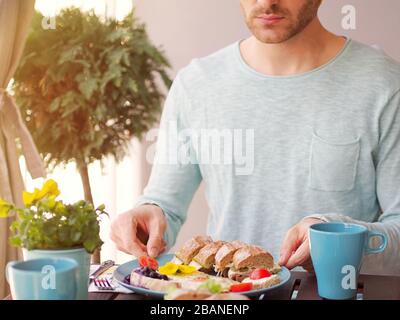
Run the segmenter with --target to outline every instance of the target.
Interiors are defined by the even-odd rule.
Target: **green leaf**
[[[137,84],[133,79],[129,78],[127,82],[128,87],[129,87],[136,93],[138,92],[138,88]]]
[[[60,106],[61,98],[59,97],[57,97],[53,99],[49,106],[49,111],[52,112],[56,111],[59,107]]]
[[[218,294],[218,293],[222,292],[223,288],[222,288],[221,284],[216,281],[212,279],[209,279],[201,285],[201,288],[203,288],[207,289],[210,293],[214,294]]]
[[[74,242],[78,242],[80,239],[82,235],[80,231],[73,230],[71,236],[71,240]]]
[[[79,110],[80,107],[79,104],[75,103],[77,104],[67,105],[69,106],[65,108],[63,114],[62,112],[61,118],[65,118],[76,111]]]
[[[87,100],[90,100],[93,94],[98,88],[97,79],[93,78],[87,78],[86,80],[79,83],[79,89],[80,91],[84,96]]]
[[[93,253],[96,249],[97,248],[101,246],[102,242],[95,239],[89,239],[85,241],[83,245],[85,245],[84,246],[88,253]]]
[[[61,65],[74,59],[82,52],[82,47],[78,46],[74,46],[67,48],[67,49],[60,53],[60,56],[58,60],[58,64]]]
[[[9,241],[12,246],[18,247],[21,247],[22,243],[21,238],[16,236],[12,237],[11,238],[10,236]]]

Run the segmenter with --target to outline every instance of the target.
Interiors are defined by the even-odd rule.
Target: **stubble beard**
[[[287,41],[301,32],[311,23],[316,16],[321,0],[308,0],[299,11],[296,17],[291,16],[289,11],[277,5],[274,5],[269,8],[263,8],[255,7],[248,15],[246,22],[253,35],[261,42],[266,43],[281,43]],[[256,23],[256,17],[264,13],[267,14],[275,14],[284,16],[286,25],[283,30],[281,27],[279,31],[274,32],[275,26],[267,27],[260,27],[260,25]],[[286,22],[289,21],[289,24]]]

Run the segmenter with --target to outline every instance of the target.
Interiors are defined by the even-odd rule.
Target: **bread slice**
[[[236,241],[227,242],[223,245],[221,247],[217,252],[215,256],[215,270],[218,272],[223,272],[226,267],[230,264],[232,263],[233,257],[236,251],[240,248],[245,246],[245,244],[239,241],[235,240]]]
[[[212,265],[213,266],[215,262],[215,258],[216,254],[220,248],[224,245],[224,241],[216,241],[206,245],[202,248],[200,250],[197,254],[197,255],[193,257],[193,261],[194,261],[201,265],[202,268],[208,270],[212,269]]]
[[[271,254],[265,251],[260,247],[252,245],[246,245],[235,252],[232,259],[233,263],[227,274],[228,278],[233,279],[231,280],[242,282],[245,278],[249,277],[252,271],[257,268],[262,268],[270,270],[274,268],[274,263],[273,258]]]
[[[230,267],[228,271],[226,276],[230,279],[235,281],[242,282],[244,279],[249,277],[251,273],[254,269],[252,268],[243,268],[240,270],[238,270],[233,267]]]
[[[185,264],[189,264],[192,260],[195,255],[197,255],[200,250],[201,249],[206,245],[210,243],[212,243],[212,238],[207,236],[196,236],[189,240],[182,246],[180,250],[175,253],[175,256],[179,259]]]
[[[261,248],[253,245],[249,245],[244,247],[240,248],[234,253],[233,260],[233,265],[236,270],[239,270],[245,268],[259,268],[272,269],[274,266],[274,261],[272,255]]]

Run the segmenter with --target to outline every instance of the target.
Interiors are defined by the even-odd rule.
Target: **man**
[[[231,129],[247,135],[246,150],[255,150],[249,170],[239,171],[241,164],[234,152],[233,161],[216,163],[210,162],[158,163],[154,165],[148,186],[134,209],[117,217],[113,223],[111,236],[119,249],[137,256],[143,254],[156,256],[173,244],[180,227],[184,223],[187,209],[200,182],[204,179],[210,210],[208,233],[216,239],[238,239],[263,246],[279,258],[280,264],[290,268],[301,266],[311,269],[308,238],[308,226],[323,221],[341,221],[357,223],[387,233],[389,244],[384,253],[367,257],[363,267],[366,272],[393,274],[400,273],[400,65],[373,48],[331,33],[322,26],[317,15],[321,0],[241,0],[241,6],[252,36],[204,58],[195,60],[177,75],[166,102],[160,128],[168,127],[168,123],[176,123],[179,130],[194,129]],[[191,139],[189,148],[198,159],[202,156],[195,139]],[[158,155],[167,147],[168,140],[158,141]],[[233,144],[241,154],[240,144],[235,139]]]

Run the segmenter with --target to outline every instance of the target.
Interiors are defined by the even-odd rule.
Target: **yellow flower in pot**
[[[103,245],[99,235],[100,229],[99,223],[101,214],[106,214],[104,204],[95,209],[92,204],[82,200],[72,204],[65,204],[60,200],[56,200],[60,193],[57,183],[53,180],[47,180],[40,189],[35,188],[33,192],[23,192],[24,208],[19,208],[0,198],[0,217],[5,218],[15,213],[18,217],[11,225],[12,236],[10,238],[11,245],[23,248],[24,260],[39,258],[71,258],[77,261],[79,266],[79,277],[78,300],[87,298],[88,277],[90,264],[90,254]]]

